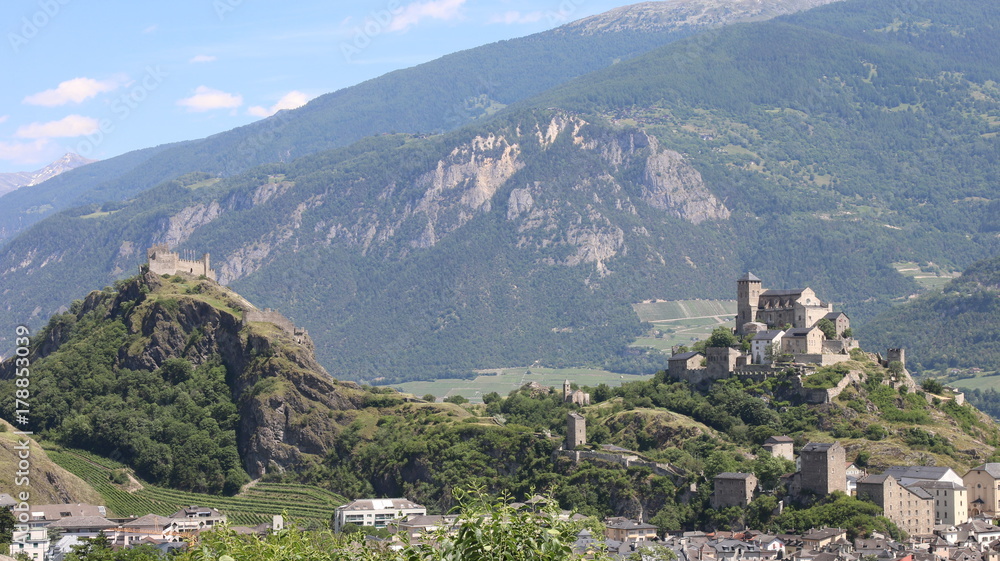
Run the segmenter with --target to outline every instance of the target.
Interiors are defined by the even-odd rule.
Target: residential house
[[[884,515],[909,534],[914,535],[918,534],[931,535],[934,524],[934,509],[933,496],[920,487],[903,487],[894,476],[886,474],[865,476],[857,482],[857,498],[868,500],[882,507]]]
[[[390,499],[360,499],[336,508],[334,520],[334,531],[339,532],[344,525],[349,524],[360,526],[372,526],[378,528],[384,528],[389,524],[399,519],[404,519],[412,515],[426,515],[426,508],[405,498],[394,498]]]
[[[614,518],[609,520],[606,526],[605,535],[607,539],[622,542],[634,542],[649,541],[655,539],[657,530],[656,526],[646,523],[639,522],[634,520],[622,518]]]
[[[755,475],[751,473],[722,472],[714,477],[714,492],[711,497],[711,504],[713,508],[718,509],[734,506],[745,507],[752,501],[754,493],[758,485],[758,481]]]

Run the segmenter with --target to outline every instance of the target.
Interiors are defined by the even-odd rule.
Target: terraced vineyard
[[[47,447],[47,454],[59,465],[83,479],[103,496],[110,511],[119,517],[140,516],[151,513],[168,516],[184,507],[194,505],[216,508],[228,515],[230,524],[251,526],[271,521],[272,515],[284,513],[294,521],[313,527],[327,527],[336,507],[347,502],[343,497],[318,487],[294,484],[264,483],[252,484],[238,496],[228,497],[186,492],[141,483],[141,489],[129,492],[126,485],[113,484],[110,477],[114,471],[127,468],[117,462],[82,451]]]

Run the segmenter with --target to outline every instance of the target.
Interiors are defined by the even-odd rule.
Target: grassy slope
[[[85,481],[56,463],[37,442],[29,437],[18,436],[12,433],[19,429],[0,419],[0,490],[17,498],[20,492],[27,490],[30,494],[29,504],[81,503],[102,504],[101,494]],[[20,451],[15,448],[24,437],[29,439],[31,469],[29,474],[30,484],[27,488],[14,485],[19,460],[18,455]]]

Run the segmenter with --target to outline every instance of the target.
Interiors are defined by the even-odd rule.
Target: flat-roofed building
[[[353,524],[357,526],[372,526],[378,528],[384,528],[394,521],[406,518],[411,515],[426,515],[426,508],[405,498],[393,498],[389,499],[360,499],[336,508],[334,523],[334,530],[339,533],[345,524]]]

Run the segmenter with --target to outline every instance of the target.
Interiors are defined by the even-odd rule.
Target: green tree
[[[713,331],[707,341],[706,347],[731,347],[737,344],[738,341],[732,330],[726,327],[716,327]]]
[[[816,323],[816,327],[818,327],[824,334],[826,338],[832,340],[837,338],[837,333],[836,326],[833,321],[826,318],[822,318]]]

